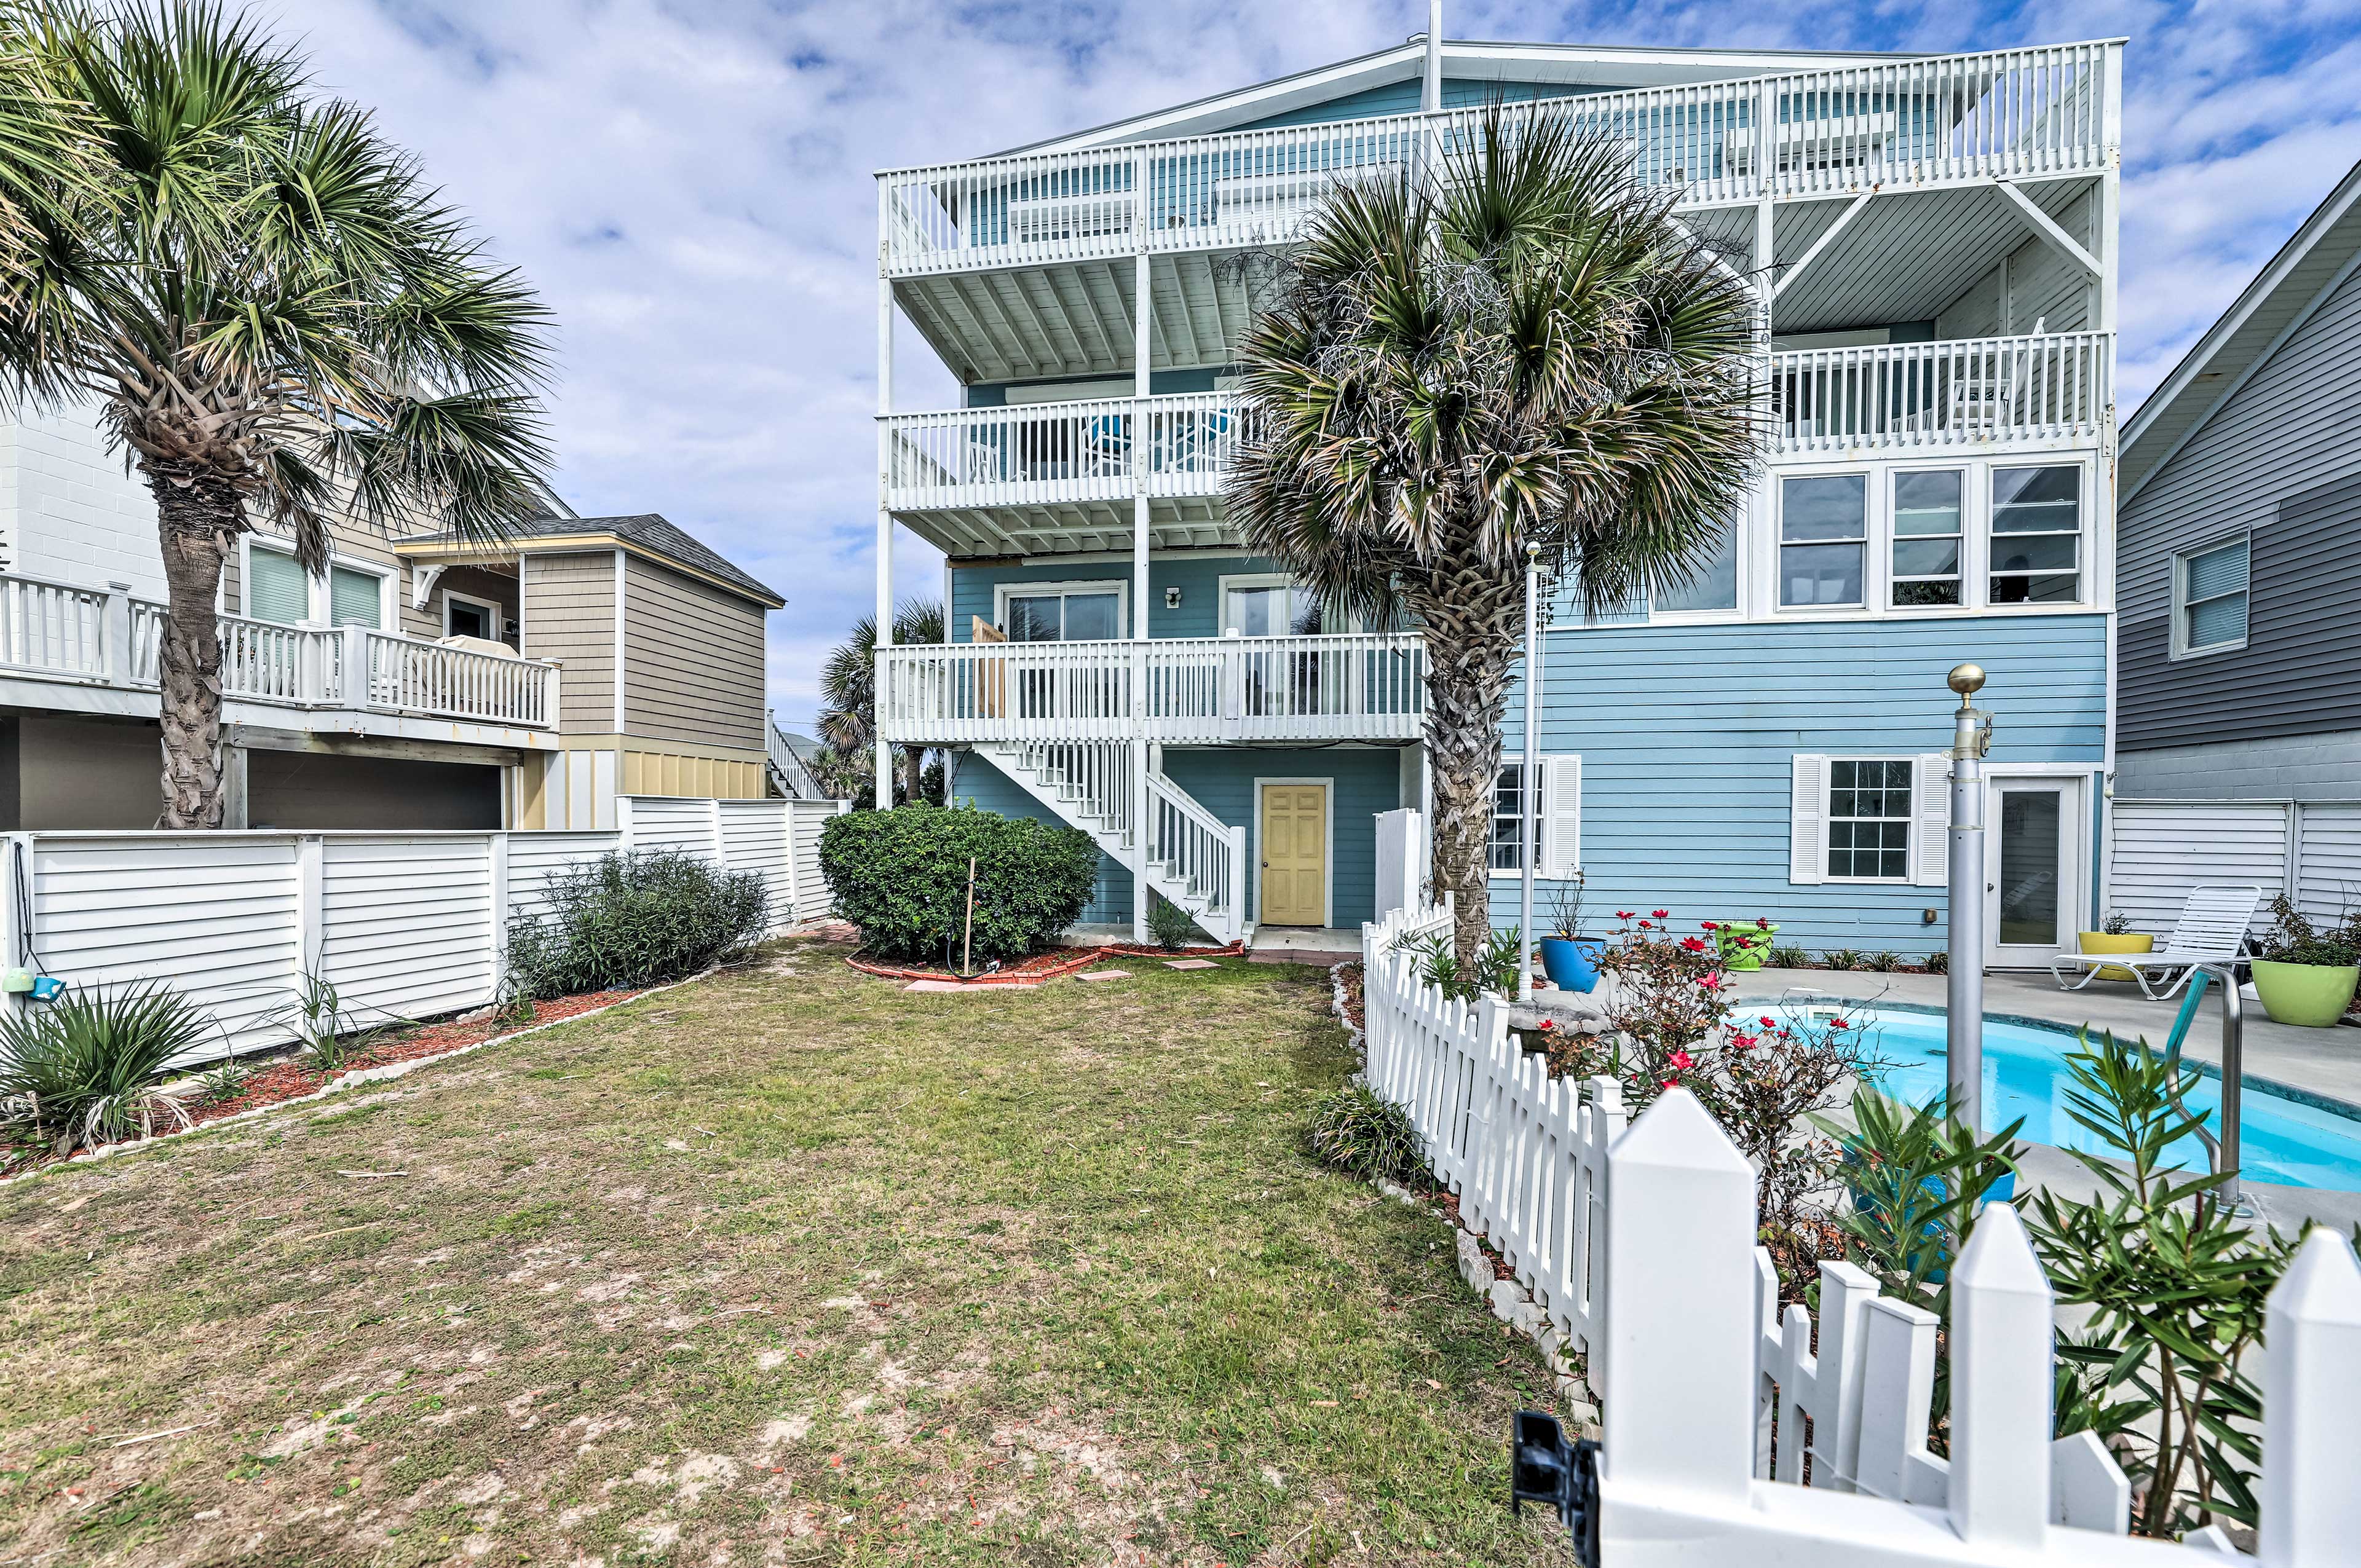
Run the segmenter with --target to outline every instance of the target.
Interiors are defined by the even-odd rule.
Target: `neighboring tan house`
[[[335,526],[327,571],[307,576],[283,539],[266,530],[243,536],[226,565],[221,600],[227,825],[298,828],[611,828],[619,792],[741,799],[797,791],[766,765],[764,616],[784,599],[659,515],[578,519],[552,498],[551,510],[498,550],[467,547],[436,534],[387,536],[354,523]],[[147,828],[158,817],[160,775],[155,671],[163,591],[152,499],[86,417],[64,412],[0,424],[0,829]]]
[[[2142,405],[2125,429],[2120,464],[2118,703],[2115,795],[2122,800],[2361,801],[2361,639],[2352,635],[2361,606],[2361,165],[2356,166]]]

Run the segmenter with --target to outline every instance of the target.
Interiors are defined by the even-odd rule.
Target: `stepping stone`
[[[966,992],[986,989],[947,980],[923,979],[912,981],[903,988],[906,992]]]
[[[1115,969],[1109,970],[1097,970],[1079,974],[1077,978],[1085,981],[1099,981],[1130,978],[1130,971]]]
[[[1219,965],[1210,960],[1200,959],[1185,959],[1179,960],[1165,960],[1166,967],[1186,970],[1218,969]]]

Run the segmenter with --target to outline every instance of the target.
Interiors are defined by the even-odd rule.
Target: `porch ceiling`
[[[897,512],[897,519],[912,532],[952,557],[1067,554],[1089,552],[1127,552],[1133,547],[1131,502],[1122,501],[1033,507]],[[1160,549],[1237,544],[1239,537],[1227,524],[1218,498],[1157,498],[1150,502],[1150,545]]]
[[[896,280],[896,299],[929,345],[963,382],[994,382],[1065,377],[1114,377],[1132,374],[1135,292],[1133,258],[1119,256],[1022,268],[938,274]],[[1777,330],[1795,333],[1932,319],[2032,233],[2021,214],[1990,185],[1970,185],[1880,193],[1777,302]],[[1260,277],[1254,252],[1160,254],[1151,258],[1153,370],[1224,365],[1251,318]],[[1774,213],[1775,258],[1783,268],[1793,267],[1847,210],[1850,197],[1779,203]],[[1752,267],[1755,209],[1746,205],[1684,210],[1681,221],[1742,270]],[[2080,176],[2018,187],[2036,203],[2058,217],[2092,181]]]

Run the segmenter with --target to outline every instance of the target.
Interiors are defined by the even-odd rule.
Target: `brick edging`
[[[1194,948],[1173,950],[1116,944],[1077,949],[1074,957],[1041,969],[1017,972],[989,972],[965,978],[941,970],[904,968],[854,954],[847,955],[845,961],[857,971],[880,978],[917,981],[939,981],[961,985],[1030,988],[1070,975],[1112,957],[1170,958],[1206,958],[1235,956],[1246,950],[1242,940],[1216,948]]]

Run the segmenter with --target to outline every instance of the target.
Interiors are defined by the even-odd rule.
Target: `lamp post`
[[[1524,698],[1523,746],[1520,796],[1521,808],[1521,839],[1522,867],[1517,1000],[1531,1002],[1535,888],[1539,846],[1538,725],[1540,713],[1541,658],[1538,620],[1539,544],[1529,543],[1526,547],[1523,695]]]
[[[1981,1132],[1982,1041],[1984,931],[1984,794],[1981,764],[1992,739],[1992,715],[1971,706],[1971,698],[1986,683],[1985,670],[1974,663],[1961,663],[1948,673],[1947,685],[1959,695],[1949,779],[1947,1078],[1950,1113],[1972,1131]]]

